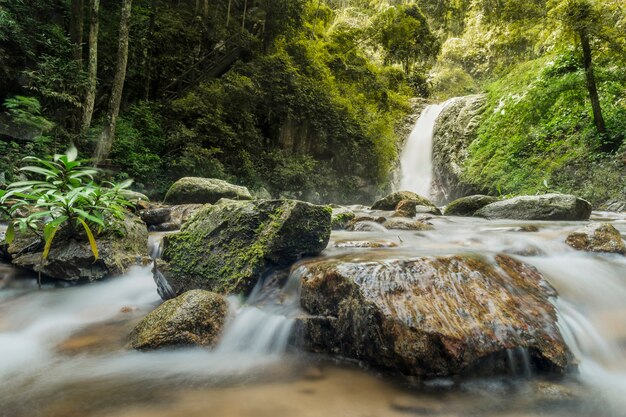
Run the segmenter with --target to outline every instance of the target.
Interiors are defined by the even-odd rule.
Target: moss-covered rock
[[[228,303],[223,296],[211,292],[200,290],[194,290],[185,293],[174,299],[166,301],[142,320],[135,328],[129,337],[130,345],[133,349],[150,350],[166,347],[195,345],[204,346],[213,346],[218,340],[223,328],[228,311]]]
[[[372,207],[373,210],[395,210],[400,202],[404,200],[411,200],[416,202],[416,204],[426,206],[433,207],[437,207],[430,200],[415,193],[410,191],[399,191],[390,194],[383,198],[375,202]]]
[[[164,237],[163,264],[158,268],[177,294],[193,289],[203,289],[224,293],[249,292],[263,273],[274,266],[286,266],[303,256],[319,254],[327,246],[331,231],[331,208],[292,200],[231,201],[224,200],[215,205],[206,205],[177,233]]]
[[[495,202],[485,206],[475,212],[475,216],[490,219],[544,220],[569,220],[573,221],[589,219],[592,209],[591,203],[572,195],[560,194],[551,194],[528,196],[521,196]]]
[[[536,371],[563,373],[569,366],[573,359],[559,331],[556,312],[549,299],[557,293],[536,269],[505,255],[498,255],[494,261],[485,258],[464,256],[427,257],[398,261],[370,261],[350,262],[326,259],[304,263],[295,270],[302,278],[301,302],[303,309],[313,317],[300,320],[296,329],[304,348],[317,352],[341,355],[412,375],[429,376],[443,376],[466,373],[478,368],[484,373],[509,373],[511,363],[507,358],[511,350],[527,348],[531,368]]]
[[[175,182],[168,191],[165,197],[165,203],[177,205],[184,204],[213,204],[223,198],[238,200],[251,200],[252,196],[246,187],[234,185],[222,180],[209,178],[191,177],[184,177]]]
[[[95,260],[87,238],[82,230],[70,236],[67,229],[60,230],[55,237],[47,259],[43,262],[42,257],[44,245],[44,240],[31,232],[25,233],[16,233],[15,239],[7,248],[8,256],[14,265],[41,273],[52,278],[71,281],[94,281],[126,272],[130,266],[147,262],[148,258],[148,231],[145,223],[137,216],[127,213],[123,219],[113,219],[113,223],[102,233],[96,236],[96,241],[99,252],[100,258]]]
[[[444,215],[449,216],[473,216],[476,211],[489,204],[495,203],[499,200],[495,197],[484,195],[471,195],[473,196],[462,197],[454,201],[447,205],[444,211]]]
[[[626,245],[619,232],[615,227],[608,223],[595,223],[576,231],[568,236],[566,240],[567,244],[577,250],[593,252],[614,253],[626,255]]]
[[[331,221],[333,230],[341,230],[345,229],[349,226],[350,222],[354,220],[356,216],[351,210],[344,207],[337,208],[333,208],[332,213],[332,217]]]

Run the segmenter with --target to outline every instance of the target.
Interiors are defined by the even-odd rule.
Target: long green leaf
[[[91,230],[85,221],[79,218],[78,219],[78,220],[83,226],[88,237],[91,249],[96,261],[99,259],[99,254],[97,246],[95,239]]]
[[[44,228],[44,235],[45,243],[44,250],[42,255],[42,259],[47,259],[49,254],[54,237],[59,228],[59,224],[55,226],[50,228],[48,232],[46,238],[46,231]]]
[[[47,177],[53,177],[57,175],[56,173],[51,170],[45,168],[33,166],[28,166],[20,168],[20,171],[32,172],[38,174],[43,175]]]
[[[103,220],[93,215],[88,213],[82,209],[74,208],[73,207],[72,211],[78,214],[82,217],[99,225],[104,226],[104,224]],[[79,218],[79,220],[83,220],[81,219]]]
[[[7,228],[5,234],[5,241],[9,244],[10,244],[14,241],[15,235],[15,228],[14,223],[10,223]]]

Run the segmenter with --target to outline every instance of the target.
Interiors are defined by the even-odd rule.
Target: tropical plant
[[[21,168],[23,174],[33,174],[43,178],[14,182],[0,193],[0,205],[5,213],[12,218],[6,232],[5,240],[10,243],[14,240],[16,228],[22,234],[29,230],[41,237],[45,243],[42,260],[47,258],[55,236],[60,229],[65,228],[70,236],[76,235],[80,229],[84,229],[95,259],[100,258],[94,235],[98,234],[110,227],[112,218],[123,218],[126,207],[130,206],[130,202],[123,196],[123,190],[133,183],[129,180],[116,184],[105,182],[102,186],[95,183],[93,179],[99,170],[84,166],[85,161],[77,160],[77,149],[72,147],[64,154],[57,154],[50,160],[27,156],[24,160],[32,164]],[[19,215],[19,207],[28,207],[26,215]]]

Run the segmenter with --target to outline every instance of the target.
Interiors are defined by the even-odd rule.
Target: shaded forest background
[[[486,93],[488,98],[484,117],[466,163],[463,180],[491,194],[534,193],[549,190],[574,191],[596,202],[626,197],[624,142],[626,128],[626,13],[623,0],[421,0],[413,1],[311,0],[0,0],[0,184],[13,181],[21,157],[62,152],[73,142],[84,157],[99,156],[108,176],[114,179],[134,178],[136,190],[160,198],[174,180],[186,175],[218,177],[247,186],[261,195],[284,195],[315,201],[364,202],[387,189],[402,138],[397,134],[406,115],[414,111],[410,99],[419,96],[436,102],[465,94]],[[96,22],[98,30],[96,62],[92,31]],[[85,116],[93,101],[93,118]],[[128,17],[128,36],[124,31],[124,17]],[[590,86],[590,68],[597,101]],[[127,55],[122,46],[128,37]],[[115,113],[119,97],[119,117]]]

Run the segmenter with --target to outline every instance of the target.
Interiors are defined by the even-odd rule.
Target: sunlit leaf
[[[91,230],[85,221],[79,218],[78,220],[83,226],[87,235],[90,245],[93,255],[94,253],[95,260],[99,260],[99,254],[97,246],[95,239]]]

